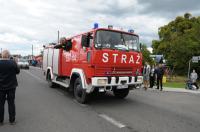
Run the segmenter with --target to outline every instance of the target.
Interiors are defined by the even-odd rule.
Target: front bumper
[[[143,76],[138,76],[136,77],[133,76],[129,77],[93,77],[92,80],[92,87],[103,87],[110,86],[114,86],[129,85],[127,86],[139,85],[143,83]]]

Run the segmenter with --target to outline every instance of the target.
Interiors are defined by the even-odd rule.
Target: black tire
[[[75,80],[74,87],[74,96],[77,101],[82,104],[86,103],[88,98],[88,96],[85,89],[83,89],[81,80],[82,79],[78,78]]]
[[[53,81],[52,83],[51,76],[50,72],[48,72],[47,75],[47,81],[50,88],[55,88],[56,86],[56,85]]]
[[[115,96],[116,97],[120,99],[122,99],[126,97],[129,93],[129,88],[123,89],[115,89],[117,88],[113,89],[113,92]]]

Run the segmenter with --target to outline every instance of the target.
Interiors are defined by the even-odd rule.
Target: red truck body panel
[[[136,51],[126,51],[107,49],[97,49],[94,47],[94,43],[93,41],[91,47],[85,48],[82,47],[81,42],[82,36],[83,34],[92,33],[95,35],[97,30],[104,30],[111,31],[120,32],[137,36],[138,37],[139,36],[135,34],[116,30],[101,28],[97,29],[94,29],[86,33],[85,33],[72,37],[66,39],[72,41],[72,49],[69,51],[65,51],[63,48],[59,49],[59,61],[58,72],[58,76],[63,76],[70,77],[73,68],[78,68],[83,69],[84,72],[87,78],[89,78],[97,76],[101,77],[102,76],[134,76],[136,75],[136,71],[140,71],[142,66],[142,55],[140,52]]]

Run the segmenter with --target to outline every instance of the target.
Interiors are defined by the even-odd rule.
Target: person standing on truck
[[[159,87],[161,92],[163,90],[162,83],[164,72],[164,70],[162,64],[159,64],[158,69],[157,67],[155,71],[157,82],[157,88],[159,91]]]
[[[193,71],[190,76],[190,78],[193,86],[194,85],[198,91],[199,88],[197,84],[197,81],[198,75],[193,68]]]
[[[4,50],[2,53],[2,58],[0,61],[0,125],[3,125],[4,117],[4,107],[6,99],[8,102],[9,120],[10,124],[13,125],[15,124],[15,114],[16,116],[15,107],[15,95],[16,87],[18,86],[17,77],[16,79],[16,74],[19,74],[20,70],[17,65],[15,61],[9,59],[10,55],[9,51],[8,50]]]

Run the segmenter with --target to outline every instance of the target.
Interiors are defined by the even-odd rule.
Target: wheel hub
[[[82,89],[79,83],[77,86],[77,89],[76,90],[78,97],[82,97]]]

